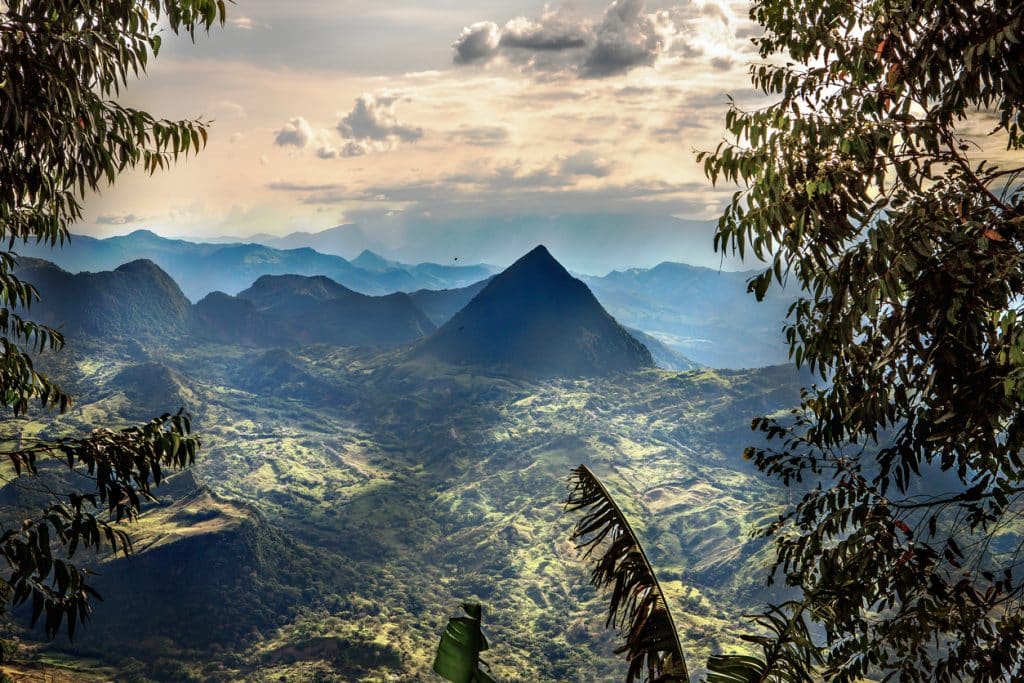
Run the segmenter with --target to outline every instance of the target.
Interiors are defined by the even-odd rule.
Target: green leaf
[[[432,670],[452,683],[494,683],[494,679],[480,668],[480,652],[488,650],[488,645],[481,628],[483,607],[476,603],[463,603],[462,607],[467,616],[451,618],[448,623],[439,643]]]

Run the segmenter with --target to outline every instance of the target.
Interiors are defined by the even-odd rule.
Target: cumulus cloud
[[[275,131],[275,144],[279,146],[293,146],[301,148],[305,148],[314,139],[314,132],[307,120],[303,117],[299,116],[293,118],[279,130]]]
[[[499,43],[501,47],[543,51],[559,51],[585,47],[588,43],[590,30],[586,25],[573,20],[564,11],[547,9],[539,19],[532,19],[525,17],[518,17],[507,22],[502,30]]]
[[[357,98],[354,108],[338,124],[336,129],[345,143],[336,154],[345,157],[361,156],[374,151],[385,151],[397,148],[400,143],[414,143],[423,137],[423,128],[406,125],[399,121],[395,112],[395,105],[402,98],[394,94],[377,95],[366,93]]]
[[[613,0],[600,17],[595,19],[580,18],[566,8],[546,9],[539,18],[515,17],[500,27],[493,21],[482,21],[465,28],[453,45],[453,61],[457,64],[479,64],[499,59],[518,66],[524,71],[573,74],[583,78],[601,78],[622,74],[636,68],[656,65],[662,58],[689,59],[705,56],[711,45],[709,59],[715,59],[714,68],[724,68],[734,47],[736,27],[731,11],[721,0],[694,0],[658,11],[648,11],[645,0]]]
[[[359,140],[371,140],[382,141],[396,138],[405,142],[414,142],[422,138],[422,128],[402,125],[397,119],[394,109],[399,97],[394,95],[377,96],[367,93],[357,98],[354,109],[342,119],[337,128],[344,138]]]
[[[668,25],[659,26],[658,16],[646,14],[644,0],[614,0],[607,10],[595,33],[594,42],[580,70],[583,77],[602,77],[622,73],[635,67],[652,65],[665,47]]]
[[[321,159],[328,160],[337,158],[340,154],[339,150],[328,142],[318,147],[316,151],[316,156]]]
[[[496,23],[489,21],[483,21],[465,27],[452,46],[453,60],[455,64],[468,64],[486,62],[497,54],[501,32]]]

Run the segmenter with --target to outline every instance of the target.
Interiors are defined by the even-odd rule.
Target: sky
[[[547,4],[530,0],[287,0],[239,0],[229,7],[228,25],[190,41],[169,36],[146,76],[129,87],[121,101],[167,118],[200,118],[210,121],[210,144],[198,155],[154,176],[132,171],[86,203],[85,219],[73,231],[102,237],[144,228],[184,238],[319,231],[341,224],[398,216],[443,221],[451,218],[598,213],[713,219],[733,190],[711,188],[695,159],[695,150],[710,149],[722,139],[727,92],[742,102],[754,100],[746,68],[754,58],[746,0],[581,0]]]

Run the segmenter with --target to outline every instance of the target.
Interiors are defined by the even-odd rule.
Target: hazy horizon
[[[679,217],[699,222],[716,218],[733,189],[710,186],[693,151],[712,147],[722,136],[727,93],[751,102],[746,65],[754,58],[746,0],[694,0],[689,2],[588,0],[548,4],[538,1],[429,3],[424,0],[404,0],[387,6],[251,0],[229,7],[228,25],[191,41],[168,34],[146,77],[129,87],[120,100],[163,116],[212,119],[209,147],[161,174],[125,173],[114,186],[91,198],[74,232],[102,238],[144,227],[164,236],[188,239],[318,232],[343,224],[492,219],[581,214]],[[710,240],[702,237],[687,261],[717,267]],[[646,240],[645,230],[637,229],[627,241]],[[651,265],[644,259],[617,267]],[[592,272],[594,264],[568,264]],[[684,258],[671,250],[664,261]]]

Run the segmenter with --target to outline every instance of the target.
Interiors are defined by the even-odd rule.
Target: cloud
[[[731,58],[725,57],[716,57],[711,59],[710,63],[713,69],[720,71],[727,71],[733,68],[735,63]]]
[[[357,98],[354,108],[338,124],[336,129],[345,143],[335,156],[351,157],[360,156],[376,151],[387,151],[395,149],[402,143],[415,143],[423,137],[423,128],[402,124],[397,118],[394,105],[402,98],[394,94],[375,95],[370,93],[365,93]],[[330,154],[325,148],[324,153]]]
[[[481,21],[464,28],[452,46],[453,62],[457,64],[468,64],[486,62],[495,56],[499,47],[500,31],[495,22]]]
[[[501,47],[543,51],[559,51],[585,47],[589,41],[589,29],[586,25],[572,20],[561,10],[546,10],[538,20],[525,17],[517,17],[507,22],[502,30],[499,43]]]
[[[383,141],[395,138],[405,142],[415,142],[422,137],[422,129],[401,124],[397,119],[394,110],[394,104],[399,100],[399,96],[391,95],[377,96],[367,93],[357,98],[355,108],[338,123],[337,129],[346,139]]]
[[[537,214],[558,213],[579,213],[582,206],[588,212],[618,212],[695,215],[704,213],[706,204],[728,200],[729,192],[725,190],[709,190],[703,182],[669,182],[651,179],[639,179],[593,187],[577,186],[550,167],[526,169],[516,162],[485,170],[473,169],[435,179],[420,179],[370,185],[354,192],[337,190],[309,193],[302,196],[301,203],[311,206],[357,205],[377,212],[403,210],[410,214],[430,215],[439,218],[463,219],[472,216],[522,215],[524,205]]]
[[[334,159],[340,156],[340,151],[332,145],[328,143],[325,143],[317,148],[316,153],[317,157],[325,160]]]
[[[239,103],[224,99],[207,104],[207,110],[210,115],[216,116],[221,115],[236,119],[246,119],[248,115],[244,106]]]
[[[314,133],[310,125],[305,118],[300,116],[293,118],[283,127],[275,132],[275,144],[279,146],[293,146],[301,148],[305,148],[314,139]]]
[[[230,24],[235,27],[244,30],[252,30],[255,25],[253,20],[251,17],[243,16],[235,16],[230,19]]]
[[[464,125],[448,133],[448,139],[454,141],[476,146],[496,146],[507,141],[510,135],[508,129],[498,126],[470,126]]]
[[[588,176],[598,178],[608,177],[612,171],[611,163],[606,159],[602,158],[590,151],[582,151],[575,154],[561,158],[559,165],[559,170],[563,175],[572,176]]]
[[[310,183],[279,181],[276,181],[265,184],[266,189],[274,191],[295,192],[324,192],[341,190],[341,186],[335,183]]]
[[[95,222],[99,225],[125,225],[139,222],[145,219],[133,213],[126,214],[106,214],[98,216]]]
[[[594,20],[579,17],[565,8],[547,9],[538,18],[518,17],[511,19],[500,28],[492,21],[478,22],[465,28],[453,46],[453,61],[457,64],[479,64],[499,59],[528,72],[573,75],[583,78],[604,78],[623,74],[637,68],[656,66],[661,59],[692,59],[705,56],[715,60],[713,68],[724,69],[731,65],[731,54],[736,51],[736,26],[731,10],[720,0],[694,0],[657,11],[648,11],[645,0],[613,0],[600,17]]]
[[[623,73],[635,67],[653,65],[655,61],[665,46],[666,39],[654,17],[646,13],[644,0],[614,0],[607,10],[595,34],[594,42],[580,70],[580,74],[585,77],[602,77]]]

